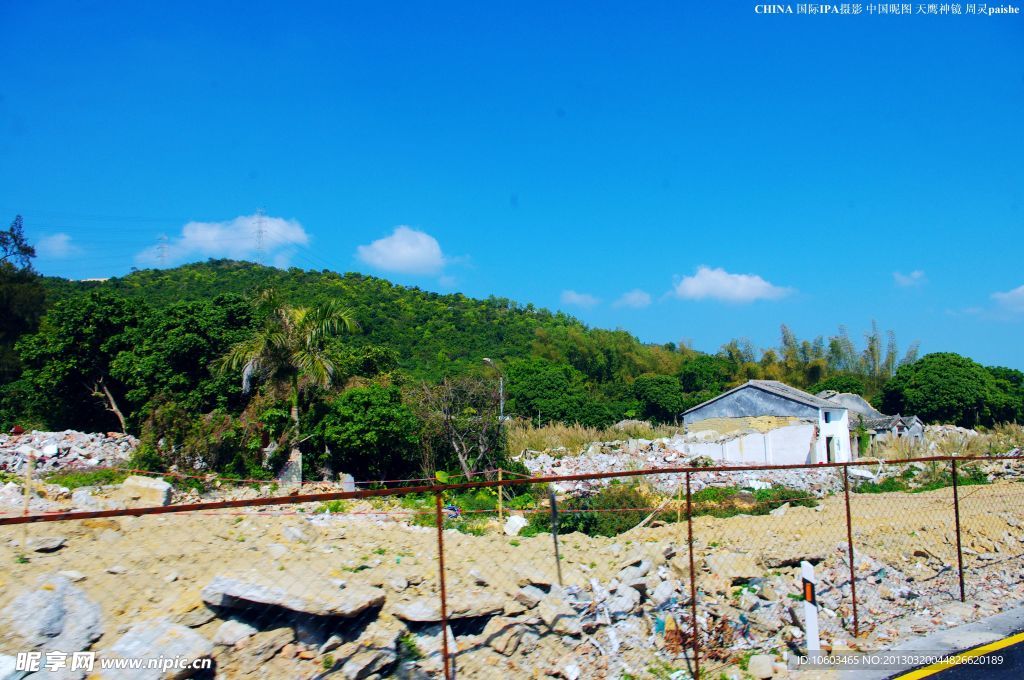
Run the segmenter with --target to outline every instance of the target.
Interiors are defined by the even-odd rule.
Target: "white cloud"
[[[36,246],[37,256],[47,258],[62,259],[71,257],[81,253],[81,248],[72,242],[72,237],[65,233],[58,233],[41,238]]]
[[[303,246],[309,244],[309,237],[299,221],[256,214],[258,215],[240,216],[230,221],[214,222],[189,222],[183,227],[180,235],[164,243],[147,248],[136,255],[136,261],[143,264],[174,263],[194,258],[223,257],[234,259],[255,259],[259,254],[262,231],[262,253],[276,261],[281,261],[282,250],[287,251],[289,246]]]
[[[577,306],[587,308],[596,306],[601,301],[596,297],[589,294],[577,292],[573,290],[564,290],[560,297],[562,304]]]
[[[1024,313],[1024,284],[1014,289],[1004,292],[994,292],[991,297],[1002,310],[1015,314],[1020,313]]]
[[[923,270],[915,270],[908,274],[904,274],[900,272],[894,272],[893,277],[896,284],[901,287],[907,287],[918,286],[928,281]]]
[[[639,289],[635,289],[625,293],[616,300],[613,304],[614,307],[620,307],[643,308],[651,304],[651,296],[645,291]]]
[[[675,284],[673,292],[678,298],[695,300],[710,299],[733,303],[747,303],[759,300],[775,300],[780,299],[792,293],[793,289],[773,285],[758,275],[750,274],[732,274],[721,268],[712,268],[701,264],[694,275],[684,277]]]
[[[425,232],[402,225],[396,227],[391,235],[357,247],[356,255],[361,261],[380,270],[411,274],[435,274],[443,269],[447,261],[437,240]]]

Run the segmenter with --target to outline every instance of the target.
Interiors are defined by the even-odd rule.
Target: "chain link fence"
[[[887,649],[912,636],[976,619],[1024,601],[1024,461],[1015,457],[940,458],[807,466],[679,468],[527,479],[506,473],[470,483],[248,497],[202,503],[0,517],[0,663],[59,674],[53,677],[248,677],[675,678],[781,674],[814,643],[807,611],[814,610],[823,653]],[[76,653],[94,654],[92,671],[70,667]],[[158,668],[112,667],[140,659]],[[809,568],[813,573],[814,591],[803,584]],[[209,658],[209,667],[185,665]]]

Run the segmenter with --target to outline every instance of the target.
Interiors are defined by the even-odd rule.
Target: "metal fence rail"
[[[99,652],[98,659],[164,653],[210,658],[231,677],[315,677],[328,672],[355,679],[390,672],[402,677],[716,677],[725,670],[777,664],[808,649],[808,631],[800,564],[814,565],[819,632],[826,652],[885,648],[912,634],[982,616],[1024,599],[1024,463],[1018,456],[940,457],[884,462],[889,474],[878,478],[879,461],[806,465],[683,467],[533,478],[509,477],[464,483],[325,492],[176,505],[0,517],[0,559],[6,562],[0,599],[0,654]],[[55,603],[70,614],[56,624],[34,615]],[[813,482],[814,492],[782,484],[794,474]],[[610,498],[601,508],[575,500],[591,496]],[[519,533],[504,525],[513,514],[527,527]]]

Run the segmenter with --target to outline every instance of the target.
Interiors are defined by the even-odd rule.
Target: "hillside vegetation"
[[[861,393],[886,408],[969,426],[1021,420],[1024,409],[1024,374],[1013,369],[987,368],[956,354],[932,354],[918,360],[915,347],[898,357],[895,338],[873,327],[859,349],[844,329],[828,339],[799,340],[783,325],[780,346],[756,350],[746,341],[734,340],[710,355],[682,346],[644,344],[626,331],[594,329],[569,316],[499,298],[475,299],[459,294],[441,295],[359,274],[277,269],[221,259],[164,270],[145,270],[100,282],[78,282],[35,275],[27,255],[17,267],[5,261],[0,268],[0,313],[13,320],[0,348],[5,370],[0,387],[0,426],[101,431],[125,429],[142,437],[139,466],[214,469],[245,477],[269,476],[294,446],[303,449],[308,477],[346,471],[363,478],[415,477],[442,468],[470,475],[506,462],[508,427],[499,427],[499,375],[505,381],[505,414],[520,419],[515,445],[531,440],[529,427],[560,423],[579,428],[603,428],[625,418],[672,424],[683,410],[750,378],[777,379],[808,390],[834,389]],[[330,318],[344,319],[343,333]]]

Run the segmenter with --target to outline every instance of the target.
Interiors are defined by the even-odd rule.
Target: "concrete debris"
[[[111,467],[127,461],[140,443],[134,436],[118,433],[85,433],[72,430],[60,432],[49,432],[33,431],[20,434],[0,434],[0,471],[22,473],[30,457],[35,456],[35,469],[39,472],[46,472],[78,468]]]
[[[102,656],[112,659],[169,659],[180,658],[196,660],[212,656],[214,645],[200,634],[189,628],[161,618],[137,624],[130,629],[105,652],[101,652]],[[98,677],[111,680],[166,680],[189,677],[195,670],[188,668],[163,669],[156,665],[152,668],[136,669],[104,669]]]
[[[239,576],[217,575],[202,591],[202,599],[208,606],[242,610],[263,607],[278,607],[302,614],[317,616],[350,618],[370,608],[380,607],[385,601],[385,592],[378,588],[363,586],[350,586],[339,589],[326,582],[318,583],[306,578],[299,579],[279,576],[279,574],[268,575],[253,571]]]
[[[14,599],[0,614],[0,620],[29,647],[43,651],[57,651],[70,652],[86,650],[102,633],[102,617],[99,605],[87,597],[84,591],[72,585],[68,578],[58,575],[44,575],[37,580],[35,589],[23,593]]]

